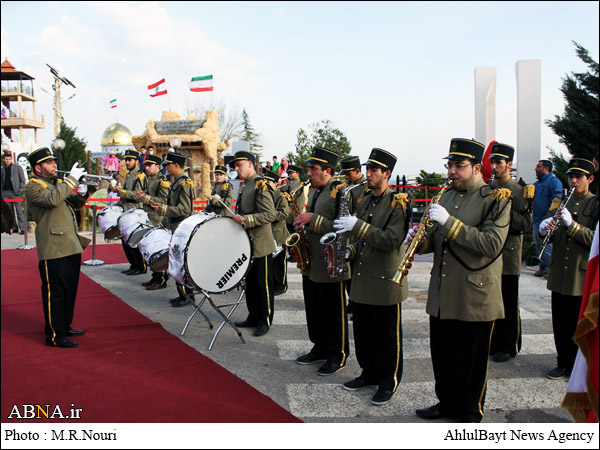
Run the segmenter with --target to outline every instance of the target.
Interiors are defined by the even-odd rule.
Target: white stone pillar
[[[475,72],[475,140],[487,146],[491,141],[495,139],[495,120],[496,98],[496,67],[476,67]]]

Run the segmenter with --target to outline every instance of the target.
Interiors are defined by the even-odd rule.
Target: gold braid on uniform
[[[562,201],[561,198],[558,197],[553,199],[551,204],[549,208],[549,212],[550,211],[557,209],[560,205]]]
[[[145,176],[144,172],[141,172],[140,170],[136,176],[136,180],[140,180],[142,181],[144,180],[146,176]]]
[[[267,182],[265,179],[260,179],[255,182],[255,190],[261,190],[263,191],[267,190],[268,187]]]
[[[347,183],[343,182],[339,182],[339,184],[337,184],[332,188],[330,193],[331,197],[332,198],[336,199],[339,191],[339,190],[348,186]]]
[[[161,179],[160,182],[160,186],[164,188],[169,189],[170,187],[170,183],[169,181],[165,179]]]
[[[228,190],[230,185],[229,184],[228,182],[224,182],[222,186],[221,185],[221,190],[222,192]]]
[[[145,204],[150,204],[151,202],[151,196],[149,194],[145,194],[143,197],[142,202]]]
[[[393,196],[393,199],[391,205],[392,208],[399,208],[401,207],[405,212],[406,208],[406,205],[408,201],[408,194],[404,193],[398,193]]]
[[[496,188],[498,189],[494,189],[494,191],[492,195],[493,199],[497,202],[501,200],[502,199],[507,199],[511,197],[512,193],[509,189],[503,188]]]
[[[290,194],[287,192],[281,192],[281,195],[289,202],[293,201],[292,200]]]
[[[35,196],[38,197],[42,193],[44,189],[48,189],[48,185],[43,181],[39,179],[35,178],[31,178],[29,182],[33,182],[41,185],[43,189],[42,190],[38,190],[35,192]]]
[[[535,194],[535,186],[530,184],[523,187],[523,194],[525,199],[533,199]]]
[[[190,178],[186,178],[183,182],[182,184],[185,184],[189,186],[193,189],[194,185],[193,187],[193,182]]]

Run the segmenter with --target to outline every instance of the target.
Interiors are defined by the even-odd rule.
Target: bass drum
[[[169,273],[177,282],[193,289],[203,290],[209,293],[223,293],[233,289],[241,282],[249,269],[252,257],[252,246],[250,238],[242,226],[229,217],[209,215],[202,213],[197,213],[183,220],[174,232],[169,245]]]
[[[149,229],[153,227],[151,222],[149,221],[147,212],[139,208],[131,209],[118,216],[118,227],[121,233],[121,236],[126,244],[133,248],[137,248],[137,244],[148,231]]]
[[[119,216],[123,213],[122,207],[113,205],[114,206],[108,206],[104,208],[98,213],[97,218],[97,224],[100,228],[104,234],[105,240],[117,239],[121,237],[121,233],[118,227],[118,220]]]
[[[169,258],[169,245],[172,235],[171,231],[165,228],[154,228],[145,233],[145,234],[138,244],[138,248],[151,269],[158,272],[166,271],[169,267],[168,262]]]

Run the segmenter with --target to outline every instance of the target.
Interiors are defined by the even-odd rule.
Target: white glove
[[[356,223],[358,218],[354,216],[344,216],[334,221],[334,228],[336,229],[336,233],[341,233],[351,231]]]
[[[549,231],[547,228],[552,218],[547,218],[540,223],[538,231],[539,231],[539,234],[545,236]]]
[[[211,201],[216,204],[217,203],[223,199],[217,194],[216,194],[212,196],[212,200]]]
[[[86,184],[79,184],[77,187],[77,191],[78,195],[83,196],[87,195],[88,187]]]
[[[418,225],[415,225],[413,228],[409,229],[404,241],[402,243],[407,245],[411,243],[414,238],[416,234],[416,231],[418,227]]]
[[[69,176],[71,176],[78,180],[83,176],[87,175],[87,172],[82,168],[77,167],[79,163],[75,162],[70,171]]]
[[[573,221],[571,213],[565,208],[563,208],[560,213],[558,217],[561,218],[565,226],[568,227],[572,224]]]
[[[442,226],[446,223],[450,215],[444,207],[436,203],[430,206],[429,212],[429,216],[430,220],[437,222]]]

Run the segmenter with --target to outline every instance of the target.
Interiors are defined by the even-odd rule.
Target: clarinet
[[[558,213],[562,211],[566,206],[572,195],[575,189],[574,187],[571,187],[566,197],[562,201],[557,210],[555,214],[552,219],[556,225],[547,233],[543,242],[541,250],[537,258],[541,260],[545,250],[550,241],[551,237],[556,229],[559,225],[559,221],[557,217]]]

